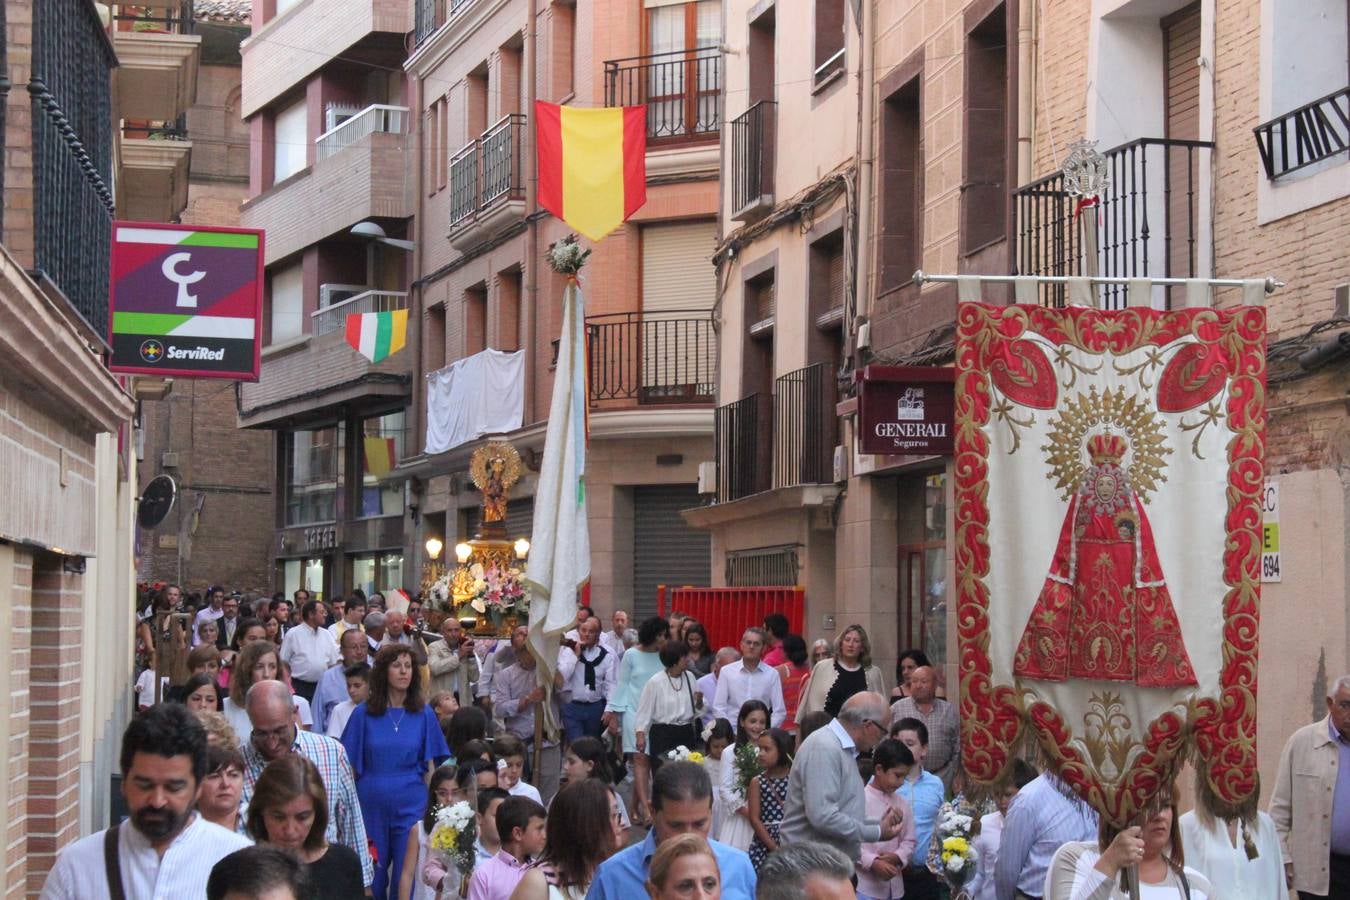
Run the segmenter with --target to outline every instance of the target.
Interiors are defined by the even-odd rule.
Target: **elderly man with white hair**
[[[1326,699],[1327,717],[1297,730],[1283,747],[1269,808],[1282,853],[1286,879],[1302,898],[1325,897],[1350,897],[1350,675],[1342,675],[1328,689]]]
[[[301,730],[295,726],[293,705],[289,689],[282,682],[269,680],[255,683],[248,691],[245,706],[253,731],[243,749],[245,767],[241,806],[247,807],[259,777],[268,763],[292,753],[303,755],[315,764],[323,781],[328,803],[327,841],[345,845],[353,850],[362,863],[363,880],[367,890],[372,883],[374,872],[352,766],[342,743],[326,736]]]
[[[869,751],[888,734],[890,712],[885,698],[873,692],[860,692],[844,703],[837,718],[811,734],[802,742],[792,766],[781,828],[781,843],[813,842],[831,845],[844,853],[848,860],[860,858],[860,844],[890,840],[902,826],[898,813],[892,809],[879,821],[866,819],[864,785],[859,775],[856,760],[858,753]]]
[[[811,843],[798,843],[782,846],[768,857],[758,872],[756,900],[853,900],[857,897],[852,884],[854,863],[839,850],[827,844]]]
[[[739,660],[739,652],[734,648],[727,646],[718,650],[709,673],[699,678],[696,684],[696,690],[704,697],[706,701],[716,697],[718,679],[723,668]],[[704,725],[710,725],[716,717],[712,702],[705,702],[704,713],[701,720]],[[734,726],[736,720],[731,720]]]

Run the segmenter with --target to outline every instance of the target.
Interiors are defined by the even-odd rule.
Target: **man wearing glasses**
[[[866,819],[864,784],[859,777],[856,759],[858,753],[869,751],[888,734],[890,711],[885,698],[873,692],[861,692],[846,701],[835,720],[814,732],[802,743],[792,767],[781,828],[781,842],[785,844],[809,841],[828,844],[839,849],[852,861],[860,857],[860,844],[889,840],[898,832],[901,824],[898,813],[893,809],[879,821]]]
[[[247,807],[260,774],[268,763],[293,752],[312,760],[321,775],[327,796],[329,811],[326,837],[329,842],[340,843],[352,849],[361,861],[364,884],[369,890],[374,873],[352,767],[341,743],[324,735],[300,730],[295,725],[293,702],[289,690],[280,681],[261,681],[251,687],[246,697],[246,708],[253,730],[243,749],[245,768],[241,805]]]

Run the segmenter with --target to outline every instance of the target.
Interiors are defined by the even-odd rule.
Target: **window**
[[[504,351],[514,351],[520,348],[519,322],[523,284],[523,275],[520,265],[498,273],[497,278],[497,292],[495,340],[493,346]]]
[[[838,370],[842,364],[844,351],[843,329],[846,286],[844,259],[843,231],[841,227],[811,243],[809,248],[807,348],[809,364],[823,363],[830,365],[830,371]]]
[[[283,561],[283,588],[288,599],[293,597],[295,592],[302,588],[310,592],[312,599],[320,600],[324,599],[324,583],[325,563],[323,558],[308,558],[306,559],[292,559]]]
[[[559,102],[575,92],[576,4],[570,0],[556,0],[550,7],[550,73],[551,79],[550,96]]]
[[[303,319],[303,277],[302,266],[298,263],[272,273],[270,280],[270,344],[277,344],[304,334]]]
[[[898,550],[899,622],[897,647],[901,649],[915,648],[923,650],[939,672],[947,661],[946,640],[948,599],[946,532],[946,499],[947,479],[943,473],[900,479],[899,484],[899,545]]]
[[[465,324],[464,355],[472,355],[487,348],[487,286],[482,282],[467,289],[464,294],[465,302],[464,306]]]
[[[386,594],[393,589],[403,589],[404,556],[400,551],[353,555],[352,560],[352,589],[360,588],[369,596],[374,593]]]
[[[358,504],[359,516],[365,518],[383,516],[402,515],[404,507],[403,481],[389,477],[403,455],[406,439],[406,411],[399,410],[394,412],[364,419],[359,424],[361,443],[360,451],[361,493]]]
[[[301,0],[275,0],[275,10],[274,17],[279,16],[298,4]]]
[[[774,366],[775,272],[770,268],[746,280],[744,288],[744,313],[745,329],[742,368],[742,397],[757,393],[767,395],[773,392]]]
[[[279,111],[274,119],[274,165],[273,184],[278,183],[300,171],[306,166],[308,142],[307,131],[307,108],[305,100],[302,99],[296,103]]]
[[[921,75],[916,75],[888,96],[882,105],[880,160],[879,260],[878,293],[884,293],[910,283],[914,272],[920,267],[922,246],[923,163],[921,102]]]
[[[708,0],[660,5],[648,0],[647,19],[647,52],[655,57],[647,72],[648,132],[653,137],[677,137],[704,131],[708,123],[716,121],[721,72],[716,66],[693,62],[695,49],[717,47],[722,41],[720,0]]]
[[[427,147],[426,182],[428,197],[446,187],[449,167],[449,139],[448,128],[449,120],[448,97],[442,96],[432,102],[424,115],[424,126]]]
[[[444,302],[427,308],[424,338],[424,355],[426,372],[435,372],[446,365],[446,311]]]
[[[749,66],[749,106],[775,99],[775,46],[776,30],[775,7],[770,6],[763,14],[749,24],[747,55]]]
[[[814,85],[819,87],[832,80],[845,70],[845,0],[816,0],[814,19]]]
[[[963,98],[965,108],[964,171],[962,195],[961,251],[967,254],[1006,237],[1008,212],[1007,187],[1009,159],[1008,50],[1006,4],[1001,4],[967,33],[964,52],[966,88]]]
[[[295,430],[283,433],[286,472],[285,483],[285,525],[290,526],[337,521],[338,486],[341,476],[342,444],[341,429],[335,425],[317,428]]]

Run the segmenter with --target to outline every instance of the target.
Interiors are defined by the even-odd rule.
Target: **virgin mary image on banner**
[[[1218,813],[1251,810],[1256,802],[1255,706],[1261,516],[1258,499],[1264,480],[1264,308],[1155,310],[991,305],[967,300],[958,305],[955,488],[956,560],[964,767],[976,783],[995,784],[1014,757],[1029,750],[1021,738],[1029,732],[1044,762],[1111,822],[1131,822],[1190,757],[1201,767],[1201,793]]]

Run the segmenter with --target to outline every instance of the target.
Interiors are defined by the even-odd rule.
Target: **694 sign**
[[[1263,583],[1281,583],[1281,563],[1279,509],[1279,485],[1274,482],[1267,482],[1261,496],[1263,520],[1261,579]]]

